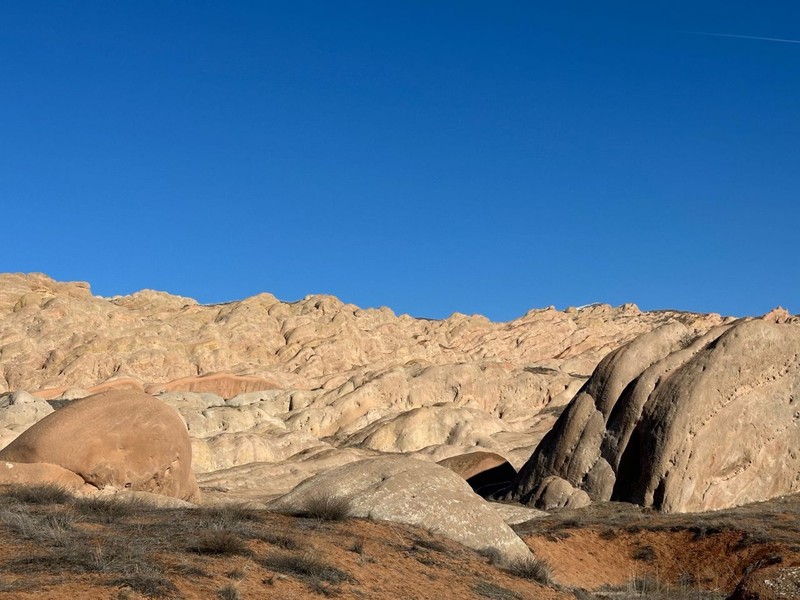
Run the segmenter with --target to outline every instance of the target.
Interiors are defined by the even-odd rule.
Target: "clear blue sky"
[[[702,32],[800,40],[800,2],[356,2],[44,1],[4,2],[0,10],[0,201],[3,229],[0,271],[42,271],[62,280],[86,280],[103,296],[153,287],[215,303],[268,291],[287,301],[312,293],[328,293],[362,306],[386,306],[418,316],[443,317],[455,311],[509,320],[534,307],[633,302],[646,309],[673,308],[740,315],[762,313],[779,304],[800,313],[800,261],[797,257],[800,189],[800,44],[689,33]]]

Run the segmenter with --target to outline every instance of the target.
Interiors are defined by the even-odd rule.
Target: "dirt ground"
[[[756,580],[751,589],[767,589],[756,575],[767,572],[788,591],[785,598],[800,598],[800,586],[784,575],[800,569],[800,498],[789,497],[736,509],[695,515],[661,515],[629,505],[612,503],[556,513],[515,527],[537,556],[549,565],[550,582],[533,573],[509,572],[488,557],[417,528],[350,518],[335,520],[295,517],[234,507],[190,509],[156,509],[131,503],[83,502],[68,498],[23,495],[0,490],[0,596],[7,598],[69,600],[80,598],[134,599],[155,598],[215,599],[336,597],[345,599],[398,598],[441,600],[467,598],[503,600],[534,599],[666,598],[727,599],[745,576]]]

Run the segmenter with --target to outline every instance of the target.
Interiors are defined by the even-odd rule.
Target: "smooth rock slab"
[[[428,462],[403,457],[382,457],[351,463],[319,475],[298,485],[294,490],[270,503],[268,509],[286,512],[302,512],[319,497],[337,498],[342,497],[349,499],[352,516],[404,523],[422,527],[477,550],[493,549],[507,561],[530,558],[530,550],[488,503],[474,493],[464,479],[447,468]]]

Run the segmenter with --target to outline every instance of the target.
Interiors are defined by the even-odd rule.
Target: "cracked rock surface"
[[[631,502],[669,512],[687,512],[720,509],[800,491],[800,322],[786,314],[771,313],[762,319],[743,320],[715,327],[697,336],[680,323],[671,323],[642,335],[608,355],[573,400],[521,470],[508,496],[538,507],[573,506],[591,501],[617,500]]]

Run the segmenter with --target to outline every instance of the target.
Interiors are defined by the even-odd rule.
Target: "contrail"
[[[734,38],[756,40],[776,42],[785,43],[800,44],[800,40],[754,36],[708,32],[694,31],[679,31],[679,33],[716,37]]]

